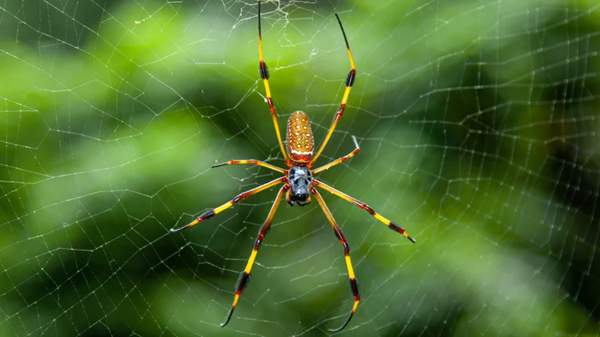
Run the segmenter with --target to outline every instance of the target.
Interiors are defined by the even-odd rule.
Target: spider
[[[344,38],[350,61],[351,69],[345,81],[346,87],[340,107],[319,150],[314,154],[314,141],[308,116],[303,111],[296,111],[290,115],[287,125],[286,144],[285,149],[282,141],[276,113],[272,100],[269,84],[269,72],[263,57],[260,14],[260,1],[258,1],[258,23],[259,65],[260,75],[264,84],[267,101],[283,157],[289,169],[283,169],[258,160],[231,160],[227,162],[210,166],[214,168],[229,165],[248,164],[261,166],[282,173],[283,176],[258,187],[241,193],[228,202],[216,208],[208,210],[190,223],[183,227],[171,229],[171,232],[177,232],[195,225],[211,218],[244,199],[279,184],[283,184],[279,191],[264,223],[260,228],[250,257],[236,284],[236,290],[232,306],[224,322],[219,326],[224,327],[230,320],[240,297],[243,291],[249,282],[251,270],[262,242],[269,230],[274,215],[284,194],[289,205],[307,206],[311,201],[310,195],[314,196],[334,230],[336,236],[343,247],[349,279],[350,288],[354,297],[354,304],[348,317],[340,328],[328,330],[332,332],[338,332],[348,325],[355,312],[360,300],[359,289],[349,253],[349,246],[345,237],[316,187],[321,188],[361,208],[396,232],[402,234],[412,242],[416,242],[400,226],[377,213],[368,205],[320,181],[313,178],[314,175],[348,160],[360,151],[356,138],[352,137],[356,149],[349,154],[313,170],[311,168],[324,149],[345,109],[347,100],[356,76],[356,69],[348,41],[339,16],[335,14]]]

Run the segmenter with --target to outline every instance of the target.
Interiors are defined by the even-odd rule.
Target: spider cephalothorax
[[[347,325],[355,312],[360,300],[358,285],[350,257],[349,247],[344,236],[316,187],[321,188],[361,208],[396,232],[402,234],[412,242],[416,242],[399,225],[383,217],[366,204],[324,183],[313,178],[314,174],[324,171],[349,159],[360,151],[356,137],[352,137],[355,147],[354,151],[325,165],[313,170],[311,168],[325,147],[345,109],[347,100],[356,75],[356,70],[348,42],[342,25],[339,16],[335,14],[343,34],[350,60],[351,68],[346,79],[346,87],[340,107],[335,116],[331,126],[318,152],[314,155],[314,141],[308,116],[303,111],[297,111],[291,114],[287,124],[286,143],[285,150],[282,142],[275,108],[273,104],[268,80],[269,72],[263,57],[260,17],[260,0],[258,6],[259,59],[260,73],[265,87],[266,97],[283,157],[289,170],[284,169],[258,160],[234,160],[211,166],[216,167],[227,165],[250,164],[261,166],[281,173],[283,176],[248,191],[241,193],[228,202],[214,209],[208,210],[186,226],[170,230],[175,232],[191,227],[212,217],[225,210],[241,200],[279,184],[283,184],[278,193],[266,220],[260,229],[246,267],[239,277],[232,306],[226,318],[221,327],[225,326],[229,321],[243,291],[248,284],[252,267],[256,258],[258,250],[269,229],[275,213],[284,194],[290,206],[296,203],[301,206],[308,205],[312,194],[325,214],[344,250],[345,260],[348,272],[350,288],[354,298],[354,303],[351,313],[343,325],[331,332],[339,331]]]
[[[304,206],[309,204],[311,200],[309,196],[310,191],[310,187],[312,183],[312,176],[309,168],[305,166],[292,166],[288,173],[288,182],[291,187],[286,194],[287,202],[292,206],[296,203],[300,206]]]

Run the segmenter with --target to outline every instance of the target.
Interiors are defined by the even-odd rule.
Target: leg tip
[[[221,329],[222,328],[226,326],[230,320],[232,316],[233,312],[235,308],[235,306],[231,308],[224,322],[220,324]]]
[[[353,311],[350,315],[350,316],[345,322],[343,325],[336,329],[328,329],[329,332],[334,332],[332,333],[338,332],[344,329],[348,324],[353,315]]]
[[[410,235],[404,234],[406,238],[412,242],[412,243],[416,243],[416,240],[409,236]]]
[[[189,227],[191,225],[187,225],[182,227],[176,228],[172,228],[169,230],[171,234],[172,233],[176,233],[181,231]]]
[[[223,166],[228,165],[228,162],[224,162],[226,163],[220,163],[212,165],[211,168],[215,168]]]
[[[354,314],[359,301],[355,299],[355,303],[352,311],[351,311],[349,316],[342,326],[336,329],[328,329],[329,332],[338,332],[345,328],[348,324],[352,318]]]

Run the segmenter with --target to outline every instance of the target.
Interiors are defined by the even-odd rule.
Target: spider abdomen
[[[314,141],[309,119],[305,112],[299,111],[295,111],[289,118],[287,126],[286,143],[286,148],[288,155],[293,162],[301,164],[309,163],[312,158],[314,150]]]

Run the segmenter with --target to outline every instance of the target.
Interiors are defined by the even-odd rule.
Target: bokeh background
[[[0,290],[0,336],[290,336],[323,336],[343,322],[352,306],[342,249],[316,202],[302,209],[282,203],[258,256],[251,280],[227,328],[219,327],[231,305],[235,284],[276,193],[274,189],[249,198],[205,223],[172,235],[168,229],[184,225],[206,210],[280,175],[262,168],[242,165],[211,169],[211,165],[232,159],[257,158],[275,165],[283,165],[258,72],[257,7],[254,1],[8,1],[0,2]],[[358,336],[596,336],[600,330],[600,258],[599,254],[600,132],[600,5],[595,1],[540,0],[468,1],[279,1],[263,3],[263,35],[272,91],[282,129],[293,110],[306,110],[319,145],[341,100],[349,62],[334,12],[340,13],[357,65],[357,78],[345,113],[319,163],[324,163],[353,151],[352,134],[361,146],[361,154],[319,176],[322,180],[371,205],[377,211],[402,225],[418,242],[413,244],[353,205],[324,192],[325,199],[347,237],[363,299],[352,321],[339,335]]]

